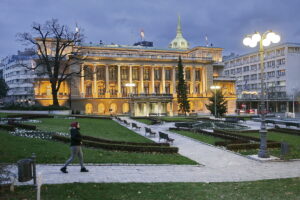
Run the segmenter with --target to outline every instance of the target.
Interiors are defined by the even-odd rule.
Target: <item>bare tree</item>
[[[83,40],[83,35],[77,27],[74,32],[69,29],[66,25],[60,25],[57,19],[53,19],[48,21],[47,21],[42,25],[38,23],[34,23],[32,26],[32,33],[27,33],[27,32],[18,34],[17,37],[20,41],[24,42],[25,45],[32,45],[37,51],[36,58],[34,66],[27,66],[27,67],[36,71],[39,76],[46,76],[49,80],[51,85],[52,93],[53,105],[59,106],[58,97],[58,92],[62,83],[72,76],[75,75],[80,75],[81,69],[76,69],[72,67],[81,61],[75,57],[80,49],[77,44]]]

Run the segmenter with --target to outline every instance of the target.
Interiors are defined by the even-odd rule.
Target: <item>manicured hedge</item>
[[[194,123],[195,122],[176,122],[175,125],[175,127],[180,128],[184,127],[191,128],[192,128],[192,127]]]
[[[175,147],[155,146],[140,146],[130,145],[112,144],[96,142],[85,140],[83,140],[83,145],[86,146],[91,147],[104,149],[109,150],[123,151],[134,152],[140,152],[159,153],[177,153],[179,148]],[[65,142],[70,142],[70,138],[54,134],[52,137],[52,139]]]
[[[106,119],[111,120],[112,118],[113,117],[101,116],[89,116],[75,115],[70,115],[69,117],[83,118],[90,119]]]
[[[122,144],[127,145],[144,146],[170,146],[170,144],[168,143],[142,143],[130,142],[118,141],[114,141],[100,138],[89,136],[83,135],[85,136],[82,136],[83,139],[89,141],[105,143],[112,144]]]
[[[225,147],[229,150],[237,150],[254,149],[258,149],[260,145],[259,143],[244,143],[240,144],[230,144]],[[267,145],[268,148],[279,148],[281,147],[281,143],[279,142],[268,142]]]
[[[237,139],[247,141],[260,141],[260,139],[255,137],[240,135],[237,133],[230,132],[222,130],[216,129],[214,129],[214,133],[223,134]]]
[[[0,124],[0,129],[3,129],[9,131],[14,131],[15,129],[15,127],[11,125],[4,124]]]
[[[277,128],[279,127],[272,129],[268,129],[271,131],[277,132],[290,134],[292,135],[296,135],[300,136],[300,130],[293,129],[283,128]]]
[[[36,126],[34,125],[29,125],[25,124],[17,123],[13,121],[10,121],[9,119],[8,124],[9,125],[19,128],[29,130],[36,130]]]
[[[19,114],[15,115],[7,115],[7,118],[16,118],[29,119],[44,118],[53,118],[55,117],[51,115],[35,114]]]

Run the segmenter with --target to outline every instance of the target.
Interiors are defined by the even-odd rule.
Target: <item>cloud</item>
[[[146,39],[153,41],[155,46],[161,48],[166,48],[171,40],[176,36],[177,14],[181,15],[184,36],[193,46],[205,44],[204,36],[208,34],[209,42],[216,46],[224,48],[224,53],[233,52],[241,53],[250,50],[242,46],[241,42],[244,35],[257,31],[265,31],[271,28],[281,34],[283,41],[300,42],[300,28],[298,25],[300,1],[296,0],[283,1],[279,0],[225,0],[188,0],[184,1],[180,0],[103,0],[62,0],[58,1],[44,0],[0,0],[0,40],[2,48],[0,48],[0,58],[15,53],[21,48],[20,44],[15,41],[15,34],[19,32],[26,32],[30,30],[30,26],[34,21],[42,23],[51,18],[58,18],[61,24],[66,24],[73,28],[76,22],[84,28],[87,42],[91,41],[97,43],[101,40],[108,44],[112,42],[124,44],[132,44],[139,40],[139,32],[141,28],[145,30]]]

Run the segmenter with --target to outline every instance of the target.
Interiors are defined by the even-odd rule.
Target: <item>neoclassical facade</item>
[[[206,104],[209,96],[211,95],[210,86],[214,84],[221,85],[228,100],[229,112],[233,112],[235,108],[235,85],[233,80],[218,77],[219,71],[223,68],[215,63],[221,61],[222,52],[222,48],[202,47],[196,47],[192,49],[186,50],[169,49],[165,50],[137,47],[107,46],[89,47],[80,46],[80,55],[75,55],[82,59],[82,62],[72,68],[82,68],[82,73],[80,77],[75,77],[70,81],[63,84],[59,93],[60,102],[67,105],[70,100],[72,109],[87,114],[126,114],[130,113],[135,116],[163,115],[176,115],[178,110],[176,89],[177,85],[177,71],[178,57],[181,56],[185,73],[185,77],[188,87],[188,95],[191,105],[191,112],[197,112],[207,113]],[[40,103],[46,105],[51,103],[51,89],[47,80],[40,80],[36,82],[36,100]]]
[[[177,95],[176,88],[178,83],[177,78],[177,68],[179,55],[181,57],[184,68],[184,75],[188,88],[188,96],[192,113],[208,113],[205,104],[208,103],[208,97],[211,95],[210,86],[214,84],[222,86],[223,92],[228,101],[228,113],[234,112],[236,99],[235,90],[235,80],[218,77],[220,72],[221,73],[223,66],[216,64],[222,62],[222,48],[208,47],[196,47],[189,49],[187,40],[185,45],[174,45],[178,38],[178,34],[182,36],[181,29],[180,19],[179,19],[176,38],[172,42],[173,45],[166,49],[158,49],[151,47],[134,46],[112,45],[86,45],[74,46],[73,52],[78,52],[73,57],[81,62],[74,66],[69,70],[77,70],[81,69],[81,76],[75,77],[62,85],[59,92],[59,100],[61,105],[71,106],[72,110],[80,113],[105,115],[114,114],[130,114],[134,116],[167,115],[178,115],[178,110]],[[35,91],[36,101],[43,105],[47,105],[51,104],[51,89],[48,81],[44,79],[40,79],[36,82]]]

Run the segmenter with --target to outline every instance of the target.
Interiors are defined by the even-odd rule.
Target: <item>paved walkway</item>
[[[44,184],[72,183],[75,182],[161,182],[227,182],[248,181],[268,179],[296,177],[300,177],[300,161],[280,162],[262,162],[250,159],[223,149],[208,145],[184,136],[167,131],[169,127],[175,125],[172,123],[166,123],[162,125],[156,125],[150,126],[134,121],[136,123],[143,128],[136,133],[145,136],[144,127],[149,127],[155,131],[162,131],[168,133],[170,137],[175,139],[173,146],[179,147],[179,153],[184,156],[196,161],[202,165],[189,165],[86,165],[90,172],[88,173],[79,173],[80,167],[76,165],[68,167],[69,174],[62,174],[59,170],[62,165],[38,165],[37,168],[38,173],[42,173]],[[149,138],[158,142],[158,135],[154,138]],[[133,119],[125,118],[129,122],[133,122]],[[12,167],[12,171],[16,171],[16,167]]]

